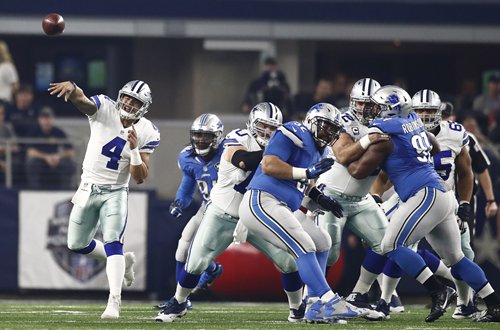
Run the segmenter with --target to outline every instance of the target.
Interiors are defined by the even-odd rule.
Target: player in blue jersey
[[[178,164],[183,174],[176,196],[169,209],[170,214],[176,218],[181,217],[183,212],[191,203],[197,186],[204,200],[198,211],[189,221],[185,227],[179,240],[175,256],[176,260],[176,276],[178,280],[180,271],[185,265],[189,247],[198,228],[205,212],[207,203],[210,199],[210,192],[217,179],[220,160],[223,149],[220,144],[223,139],[223,123],[215,114],[205,113],[195,119],[190,130],[190,145],[180,152],[178,158]],[[198,290],[205,289],[215,281],[222,273],[222,266],[218,263],[212,261],[207,269],[202,275],[197,285]],[[167,306],[168,300],[155,307],[162,309]]]
[[[321,158],[328,145],[337,139],[342,129],[339,110],[330,104],[321,103],[312,107],[308,112],[303,123],[289,122],[280,127],[271,139],[264,153],[262,161],[249,185],[240,205],[240,220],[248,228],[249,232],[257,235],[295,257],[301,278],[308,286],[308,299],[305,317],[306,321],[319,322],[329,321],[341,317],[352,317],[360,315],[359,311],[351,309],[342,298],[332,292],[324,276],[326,258],[318,258],[313,240],[303,229],[293,212],[298,209],[305,194],[325,209],[331,211],[338,217],[342,216],[342,207],[334,200],[323,194],[315,187],[311,187],[308,182],[331,168],[334,162],[332,158]]]
[[[453,191],[447,189],[443,181],[434,169],[431,159],[431,149],[439,147],[434,136],[427,133],[422,122],[415,113],[411,112],[412,102],[407,92],[396,86],[384,86],[372,95],[372,99],[375,103],[371,110],[371,118],[378,118],[371,123],[370,133],[391,134],[391,140],[370,145],[360,159],[349,164],[348,169],[352,176],[359,179],[370,175],[379,165],[388,176],[400,198],[401,204],[392,216],[382,243],[382,251],[401,268],[420,282],[431,292],[432,300],[431,313],[426,317],[426,322],[433,322],[445,312],[454,290],[441,283],[432,273],[421,256],[407,247],[425,237],[444,262],[449,266],[454,277],[467,283],[482,297],[489,309],[477,321],[488,322],[500,322],[500,300],[486,278],[481,268],[464,256],[460,244],[460,233],[456,221],[457,204]]]

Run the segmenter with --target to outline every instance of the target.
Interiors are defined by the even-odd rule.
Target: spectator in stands
[[[495,126],[495,117],[499,116],[500,108],[500,72],[493,72],[488,78],[487,88],[486,92],[476,97],[473,103],[473,111],[478,123],[479,123],[481,130],[484,134],[488,134]]]
[[[43,107],[40,112],[37,126],[30,135],[31,138],[35,138],[44,139],[43,143],[34,143],[27,146],[26,170],[28,182],[28,187],[32,189],[68,189],[72,188],[72,176],[75,171],[75,166],[73,158],[76,155],[70,143],[58,143],[54,140],[62,140],[67,139],[66,134],[60,129],[54,126],[54,111],[49,107]]]
[[[324,78],[320,78],[316,84],[313,92],[302,92],[295,95],[293,102],[293,112],[291,116],[293,120],[297,120],[301,121],[305,116],[306,112],[314,105],[320,103],[327,103],[334,104],[333,93],[333,84],[331,80]]]
[[[461,83],[460,90],[459,94],[455,97],[455,104],[456,112],[459,116],[463,112],[469,111],[473,108],[473,104],[474,100],[477,95],[477,85],[474,79],[466,78]]]
[[[245,97],[242,104],[242,112],[249,113],[253,106],[258,103],[265,102],[271,102],[280,108],[284,117],[286,117],[290,108],[290,88],[284,73],[278,69],[278,63],[274,57],[267,57],[264,61],[264,63],[261,74],[258,78],[252,80],[248,87]]]
[[[3,185],[5,184],[6,173],[7,167],[6,161],[7,153],[7,143],[12,141],[15,137],[14,129],[10,123],[6,122],[6,104],[0,101],[0,184]],[[10,145],[11,149],[14,154],[17,150],[17,147]]]
[[[337,73],[334,77],[333,82],[333,89],[332,94],[333,104],[338,108],[344,108],[349,106],[350,92],[352,85],[349,85],[348,80],[345,74],[341,73]]]
[[[0,40],[0,100],[6,102],[11,103],[13,94],[19,86],[19,79],[17,71],[12,59],[8,46],[5,42]]]
[[[27,137],[28,133],[30,133],[37,124],[37,110],[34,105],[34,97],[33,86],[26,84],[21,84],[19,88],[14,95],[14,102],[8,109],[7,120],[12,123],[18,137]]]

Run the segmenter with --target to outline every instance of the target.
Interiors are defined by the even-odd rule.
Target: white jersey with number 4
[[[120,119],[119,111],[115,108],[115,101],[104,95],[91,96],[91,99],[97,106],[97,110],[95,114],[89,117],[91,132],[83,164],[82,182],[94,184],[111,185],[115,188],[128,186],[130,177],[130,146],[127,140],[128,132],[132,127],[124,128]],[[160,133],[157,127],[150,121],[143,117],[134,125],[138,138],[138,147],[140,153],[152,153],[158,146],[160,142]]]
[[[227,151],[227,147],[234,146],[244,146],[248,152],[260,151],[262,149],[247,129],[237,129],[230,132],[226,137],[224,147],[225,149],[221,157],[217,182],[212,189],[210,193],[210,198],[213,204],[231,216],[238,218],[238,209],[244,193],[254,171],[245,171],[235,166],[229,161],[225,160],[225,154]]]
[[[454,190],[455,186],[455,159],[460,153],[463,147],[468,145],[469,137],[464,127],[458,123],[450,121],[441,121],[439,128],[440,129],[436,136],[436,138],[440,146],[440,152],[433,156],[434,167],[436,171],[445,182],[446,187],[450,190]]]
[[[346,167],[337,162],[335,162],[331,169],[320,176],[317,181],[317,185],[323,183],[328,187],[340,193],[352,196],[363,197],[368,193],[379,171],[376,171],[366,178],[359,180],[350,175]],[[364,136],[368,134],[368,127],[362,125],[353,113],[349,110],[341,116],[344,128],[344,132],[347,134],[356,142]]]

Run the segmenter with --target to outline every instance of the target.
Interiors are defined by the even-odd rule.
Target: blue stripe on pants
[[[289,235],[281,226],[280,224],[266,214],[259,203],[260,191],[251,190],[250,207],[251,211],[261,223],[274,233],[294,254],[297,258],[301,255],[307,253],[294,238]]]
[[[413,213],[407,221],[402,230],[396,242],[396,246],[403,246],[404,244],[420,221],[427,213],[430,209],[434,203],[436,192],[436,188],[425,188],[426,195],[424,200],[419,208],[413,212]]]

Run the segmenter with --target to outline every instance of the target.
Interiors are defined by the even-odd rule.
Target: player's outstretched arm
[[[430,132],[426,132],[432,146],[431,155],[435,155],[439,153],[441,151],[440,148],[439,142],[437,140],[434,134]]]
[[[66,82],[52,83],[49,85],[51,86],[48,90],[51,95],[55,95],[59,98],[64,97],[65,102],[70,101],[74,104],[77,109],[86,115],[91,116],[96,113],[97,109],[97,105],[92,101],[86,97],[82,89],[75,84],[74,82],[70,81],[64,81]]]
[[[385,141],[373,145],[369,147],[359,160],[351,163],[348,167],[348,171],[354,178],[358,179],[362,179],[368,176],[374,172],[377,168],[393,150],[393,143],[390,141]]]
[[[332,145],[332,149],[334,153],[337,162],[347,167],[351,162],[358,160],[365,152],[369,145],[389,140],[391,136],[384,134],[373,133],[366,135],[358,141],[356,143],[348,133],[342,133],[337,141]]]

